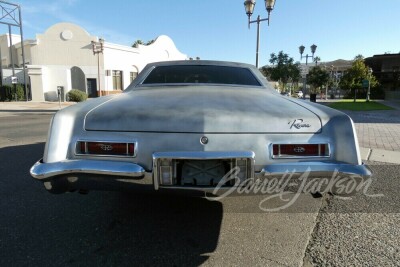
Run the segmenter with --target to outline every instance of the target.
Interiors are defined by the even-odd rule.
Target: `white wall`
[[[1,59],[2,64],[5,68],[11,64],[10,49],[9,51],[10,44],[10,40],[8,32],[7,34],[0,35],[0,39]],[[17,44],[21,42],[21,36],[19,35],[11,34],[11,38],[12,42],[13,45]],[[16,51],[13,47],[11,50],[13,55],[13,60],[14,64],[18,64],[18,60]]]
[[[32,101],[43,101],[43,99],[50,101],[55,101],[57,94],[57,86],[63,86],[65,93],[74,88],[71,88],[71,68],[75,66],[81,68],[85,75],[85,79],[91,78],[98,79],[98,56],[93,54],[91,41],[98,41],[98,37],[90,35],[88,32],[79,26],[71,23],[59,23],[52,26],[43,34],[38,34],[36,40],[27,40],[24,45],[25,53],[29,61],[28,70],[28,74],[31,78]],[[101,90],[113,90],[112,70],[119,70],[123,72],[123,84],[124,90],[130,83],[130,72],[140,72],[149,62],[172,60],[183,60],[188,59],[186,55],[179,52],[170,38],[166,36],[159,36],[153,44],[147,46],[141,45],[137,48],[109,43],[105,42],[103,54],[99,54],[100,70],[100,86]],[[20,36],[13,34],[14,50],[19,53],[21,52]],[[7,50],[8,41],[6,34],[0,37],[0,47],[2,52]],[[1,55],[6,63],[9,57],[8,55]],[[109,70],[111,75],[105,77],[105,70]],[[17,63],[18,58],[14,58],[15,62]],[[86,90],[88,89],[85,80]]]
[[[124,90],[130,83],[130,72],[140,72],[148,63],[160,61],[177,60],[186,60],[188,56],[178,51],[174,43],[168,36],[162,35],[157,38],[153,44],[147,46],[141,45],[137,48],[128,47],[109,43],[105,43],[104,58],[104,70],[111,70],[111,76],[105,76],[105,86],[106,90],[113,90],[112,75],[112,70],[118,70],[123,71],[123,84]]]

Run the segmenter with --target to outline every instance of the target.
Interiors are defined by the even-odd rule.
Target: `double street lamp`
[[[256,67],[258,68],[259,55],[259,51],[260,27],[260,22],[264,21],[268,21],[268,26],[270,22],[270,14],[271,12],[274,8],[276,0],[265,0],[265,5],[268,15],[268,17],[264,19],[261,19],[259,14],[256,20],[251,21],[251,17],[253,13],[256,2],[255,0],[247,0],[245,2],[244,1],[245,11],[248,17],[248,26],[250,29],[250,24],[255,23],[257,23],[257,34],[256,55]]]
[[[101,86],[100,79],[100,59],[99,54],[104,52],[104,39],[101,38],[100,37],[98,42],[94,41],[91,41],[93,52],[94,56],[95,55],[97,54],[97,58],[98,76],[98,84],[99,96],[101,96],[101,91],[100,84]]]
[[[306,66],[308,63],[308,58],[310,58],[314,59],[314,55],[316,51],[317,47],[314,43],[310,48],[311,50],[312,55],[310,57],[307,53],[305,57],[303,55],[305,48],[304,44],[299,47],[299,51],[301,56],[301,59],[302,61],[303,57],[307,58],[306,59]]]
[[[313,54],[309,55],[308,56],[308,52],[304,57],[303,54],[305,50],[305,46],[303,45],[302,44],[299,48],[299,51],[301,56],[301,60],[304,58],[302,57],[306,58],[306,67],[308,64],[308,58],[314,59],[314,55],[316,51],[317,47],[318,46],[314,44],[310,46],[311,52]],[[303,87],[303,99],[305,99],[306,92],[307,74],[307,72],[305,75]]]

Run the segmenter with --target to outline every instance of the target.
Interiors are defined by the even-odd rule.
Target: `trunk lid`
[[[183,86],[179,87],[147,88],[121,94],[111,100],[100,105],[90,111],[87,115],[85,121],[85,129],[91,131],[112,131],[145,132],[201,133],[316,133],[321,131],[321,121],[318,116],[297,102],[264,89],[215,86]]]

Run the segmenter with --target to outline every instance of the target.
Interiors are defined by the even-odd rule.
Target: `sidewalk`
[[[375,100],[396,110],[368,111],[365,112],[341,110],[350,116],[354,122],[359,142],[361,155],[363,160],[367,160],[391,163],[400,164],[400,101]],[[342,100],[340,99],[329,99],[327,100],[317,100],[317,103],[326,104]]]
[[[388,101],[380,101],[384,104],[397,109],[386,111],[371,111],[365,112],[343,111],[353,119],[356,128],[362,160],[367,160],[391,163],[400,164],[400,102]],[[63,108],[76,104],[75,102],[62,102],[61,105],[57,102],[0,102],[0,117],[2,113],[9,114],[23,112],[29,113],[46,112],[55,112]],[[335,102],[339,100],[323,100],[317,99],[317,103]]]
[[[63,108],[76,104],[75,102],[60,102],[62,103],[56,102],[31,102],[33,101],[25,102],[20,101],[18,102],[0,102],[0,112],[34,112],[55,112]]]

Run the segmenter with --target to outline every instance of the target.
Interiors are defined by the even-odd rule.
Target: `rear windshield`
[[[261,86],[261,85],[251,71],[246,68],[225,66],[205,65],[172,65],[168,66],[156,66],[141,84],[192,84],[196,83],[209,84],[221,84],[238,85]]]

